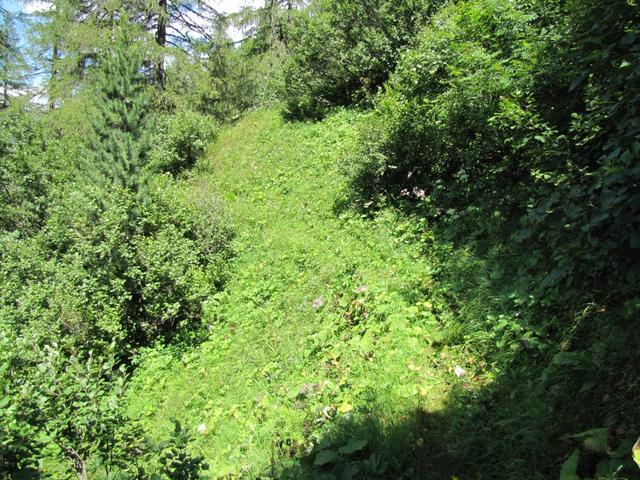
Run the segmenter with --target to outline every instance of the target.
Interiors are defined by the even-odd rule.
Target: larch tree
[[[19,93],[26,85],[25,79],[26,67],[26,63],[19,46],[14,15],[3,9],[0,12],[0,77],[1,87],[0,108],[7,108],[11,97]]]

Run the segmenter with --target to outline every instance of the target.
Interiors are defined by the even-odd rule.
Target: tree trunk
[[[48,90],[49,100],[49,106],[51,110],[55,109],[56,103],[55,88],[55,84],[57,80],[58,72],[57,67],[57,63],[60,52],[59,51],[58,44],[55,42],[52,48],[51,69],[51,76]]]
[[[68,456],[71,460],[74,465],[78,478],[78,480],[89,480],[89,478],[86,460],[77,452],[71,448],[66,449]]]
[[[3,82],[3,95],[2,99],[1,108],[5,109],[8,105],[8,82],[6,76]]]
[[[284,38],[284,42],[285,48],[288,48],[289,44],[289,35],[291,30],[292,20],[293,0],[286,0],[287,8],[287,24],[285,33]]]
[[[168,0],[158,0],[158,4],[160,11],[158,15],[158,20],[156,36],[156,42],[161,48],[163,50],[166,45],[167,35],[168,5]],[[158,86],[163,90],[165,83],[164,54],[162,50],[160,53],[160,57],[157,62],[155,75]]]

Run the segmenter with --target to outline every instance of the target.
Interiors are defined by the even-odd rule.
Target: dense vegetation
[[[214,121],[195,112],[183,112],[173,119],[156,112],[150,107],[152,90],[144,69],[145,49],[132,40],[136,32],[124,16],[113,28],[113,45],[104,51],[104,57],[89,88],[95,101],[86,105],[88,113],[74,112],[73,101],[47,115],[16,100],[2,112],[2,223],[0,228],[2,289],[0,305],[2,376],[0,468],[5,478],[44,477],[65,478],[74,472],[81,478],[91,478],[97,471],[110,478],[117,474],[121,478],[192,478],[204,465],[202,460],[185,452],[189,437],[178,425],[164,444],[146,440],[141,426],[126,414],[123,401],[126,381],[138,348],[175,338],[197,328],[205,300],[223,285],[231,235],[223,203],[198,186],[187,186],[162,172],[178,174],[197,159],[216,132]],[[61,119],[67,132],[59,134]],[[81,135],[69,133],[76,127]]]
[[[638,361],[640,292],[640,10],[637,0],[406,0],[273,0],[225,17],[207,2],[124,2],[52,0],[31,18],[0,5],[0,470],[1,478],[160,479],[236,478],[640,479],[640,369]],[[231,24],[245,35],[236,43],[226,35]]]

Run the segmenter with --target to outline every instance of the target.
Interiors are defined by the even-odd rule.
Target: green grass
[[[614,351],[602,361],[587,352],[567,353],[532,336],[500,292],[510,290],[518,279],[497,275],[490,255],[482,255],[471,243],[456,246],[427,227],[424,217],[399,208],[341,208],[350,201],[348,182],[341,173],[354,147],[359,124],[367,119],[356,112],[342,111],[319,123],[286,124],[275,111],[257,111],[225,130],[184,184],[184,193],[197,195],[199,201],[219,197],[227,201],[237,234],[233,244],[235,252],[224,291],[209,298],[197,340],[144,351],[129,387],[129,410],[155,438],[165,437],[175,418],[194,434],[193,451],[206,457],[213,478],[374,479],[486,480],[490,479],[537,480],[556,478],[573,450],[581,452],[578,470],[582,478],[640,478],[625,449],[625,471],[617,476],[611,449],[596,452],[576,440],[594,430],[607,437],[607,447],[629,449],[636,436],[637,387],[617,391],[609,387],[620,362]],[[593,475],[605,461],[609,476]],[[454,375],[455,366],[464,369],[464,376]],[[561,360],[578,367],[563,368]]]
[[[206,185],[228,202],[237,232],[234,246],[236,254],[226,291],[207,302],[205,324],[211,333],[204,342],[180,355],[160,349],[147,352],[130,387],[130,409],[156,434],[168,429],[172,418],[178,419],[195,433],[200,424],[207,428],[195,438],[194,449],[206,457],[214,476],[269,475],[273,460],[286,464],[288,456],[297,459],[336,425],[374,417],[380,431],[389,432],[416,410],[435,413],[443,409],[451,386],[459,383],[444,352],[435,355],[431,344],[437,333],[431,305],[422,298],[433,282],[420,244],[408,231],[415,228],[390,212],[382,212],[374,219],[334,211],[345,187],[337,165],[353,147],[358,114],[343,112],[321,123],[288,125],[274,112],[262,111],[247,116],[237,125],[226,130],[196,172],[192,183]],[[406,448],[407,441],[423,442],[418,438],[388,445],[389,449]],[[316,310],[314,300],[323,305]]]

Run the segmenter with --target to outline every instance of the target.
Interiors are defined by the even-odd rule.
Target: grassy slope
[[[275,113],[259,111],[223,133],[195,180],[209,182],[230,205],[238,233],[235,243],[237,254],[226,293],[209,301],[205,321],[211,332],[209,339],[180,356],[167,351],[150,352],[131,383],[131,410],[157,432],[168,427],[170,418],[178,418],[193,432],[203,423],[207,432],[198,435],[195,448],[207,458],[213,475],[268,474],[271,458],[297,457],[332,425],[375,411],[376,423],[384,432],[404,421],[415,410],[435,412],[444,408],[447,392],[458,382],[442,352],[435,357],[430,346],[429,304],[420,303],[420,294],[430,287],[429,267],[413,237],[404,233],[409,226],[387,212],[373,221],[333,211],[343,186],[336,164],[353,145],[355,114],[342,113],[319,124],[287,125]],[[388,443],[389,459],[411,454],[409,443],[422,444],[421,437]],[[316,311],[311,304],[321,297],[323,305]]]

